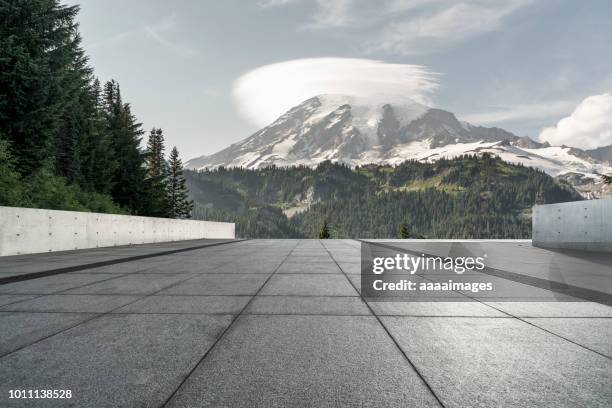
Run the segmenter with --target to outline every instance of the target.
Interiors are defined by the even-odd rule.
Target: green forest
[[[431,163],[408,161],[398,166],[370,165],[352,169],[344,165],[325,162],[315,168],[303,167],[278,168],[272,167],[256,170],[221,168],[197,172],[187,171],[185,175],[195,204],[194,218],[232,220],[237,222],[237,234],[242,237],[301,237],[316,238],[321,234],[324,222],[331,238],[529,238],[531,234],[531,206],[538,204],[581,200],[580,196],[570,185],[552,178],[543,172],[532,168],[507,163],[496,157],[485,154],[481,156],[465,156],[450,160],[444,159]]]
[[[83,50],[76,17],[79,7],[63,5],[57,0],[0,1],[0,130],[0,205],[67,210],[88,211],[179,218],[190,217],[192,203],[188,200],[181,160],[175,147],[166,157],[163,132],[160,128],[153,128],[144,147],[145,132],[121,93],[119,82],[111,80],[103,84],[98,80]]]

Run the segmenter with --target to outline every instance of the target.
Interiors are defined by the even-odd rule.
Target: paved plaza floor
[[[0,284],[0,407],[195,407],[346,406],[391,407],[539,407],[612,407],[612,307],[598,302],[502,302],[482,300],[467,302],[366,302],[360,295],[360,242],[352,240],[248,240],[207,246],[205,241],[79,252],[78,258],[68,253],[0,258],[0,277],[27,276],[17,281]],[[10,389],[44,389],[71,390],[72,399],[8,399]],[[606,257],[600,257],[592,268],[599,274],[612,273]],[[38,278],[30,274],[54,269],[56,273]],[[562,264],[585,261],[569,254]],[[523,260],[531,252],[523,246],[517,250]],[[532,249],[540,257],[546,250]],[[496,268],[504,270],[503,259]]]

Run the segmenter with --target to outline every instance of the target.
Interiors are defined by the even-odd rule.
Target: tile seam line
[[[166,408],[171,401],[201,364],[205,361],[208,356],[216,346],[225,336],[248,308],[256,297],[271,279],[299,244],[299,239],[297,242],[284,258],[262,284],[249,300],[242,308],[238,314],[234,315],[227,327],[223,330],[208,349],[185,376],[174,390],[168,397],[167,399],[158,406],[161,408]]]
[[[125,257],[104,261],[53,269],[44,271],[34,272],[0,278],[0,285],[29,280],[60,274],[69,273],[89,269],[133,261],[161,256],[174,254],[194,250],[223,245],[247,241],[249,239],[239,239],[237,240],[225,241],[185,248],[181,248],[172,250],[167,250],[144,255],[140,255]]]
[[[0,355],[0,360],[26,348],[60,334],[99,318],[109,315],[121,315],[113,312],[127,306],[149,297],[162,291],[183,283],[200,276],[196,274],[185,278],[162,288],[152,293],[141,295],[133,295],[138,297],[134,300],[105,312],[92,313],[91,317],[68,327],[55,332],[28,344],[6,353]],[[230,263],[231,261],[226,262]]]
[[[333,255],[325,245],[321,243],[332,259],[341,270],[349,283],[357,292],[376,320],[391,340],[398,350],[414,371],[426,387],[437,402],[442,408],[446,408],[445,404],[443,403],[441,399],[428,382],[420,371],[408,356],[406,352],[402,348],[378,315],[375,312],[359,291],[353,282],[349,279],[347,275],[337,262]]]
[[[566,341],[578,347],[599,355],[607,359],[612,360],[612,357],[602,353],[596,350],[572,340],[566,337],[545,328],[516,315],[501,309],[475,297],[463,294],[466,297],[471,299],[485,306],[504,314],[553,336]],[[399,250],[415,254],[416,252],[395,247],[383,245],[377,245],[389,249]],[[376,243],[372,243],[364,240],[359,240],[359,242],[376,245]],[[511,279],[505,278],[501,276],[497,276],[511,281],[514,281]],[[424,255],[432,256],[429,253]],[[426,279],[431,281],[431,279],[424,278]]]

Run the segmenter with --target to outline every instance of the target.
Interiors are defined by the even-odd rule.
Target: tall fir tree
[[[118,163],[112,141],[112,136],[107,127],[105,114],[103,92],[99,80],[95,78],[84,94],[83,105],[87,107],[88,120],[87,125],[87,130],[79,141],[78,148],[80,168],[80,175],[79,184],[88,190],[106,194],[111,192],[113,185],[113,176],[118,168]]]
[[[0,173],[0,201],[14,205],[37,206],[59,209],[78,209],[105,210],[145,215],[168,216],[167,198],[164,173],[166,164],[163,158],[163,137],[160,130],[156,136],[161,142],[161,153],[156,155],[156,165],[145,166],[146,156],[140,145],[143,132],[129,105],[122,100],[119,85],[114,81],[106,82],[103,91],[81,46],[81,39],[76,21],[78,6],[63,5],[59,0],[0,0],[0,133],[2,137],[1,156],[6,158]],[[14,185],[17,179],[24,186],[19,194],[10,194],[5,186]]]
[[[161,128],[153,128],[150,133],[147,142],[146,160],[147,168],[147,176],[150,178],[161,178],[166,176],[167,172],[167,167],[164,156],[165,146],[163,132]]]
[[[147,203],[148,207],[146,211],[148,215],[160,217],[171,217],[168,196],[168,165],[165,160],[164,153],[165,149],[163,131],[159,128],[153,128],[150,133],[148,139],[145,159],[146,165],[146,173],[147,177],[145,186],[147,194]]]
[[[111,136],[112,146],[117,158],[117,167],[112,179],[113,184],[111,192],[114,201],[134,214],[147,215],[148,204],[146,194],[145,181],[146,177],[145,156],[140,148],[141,138],[143,134],[141,126],[131,112],[130,105],[122,101],[119,84],[112,79],[104,85],[104,99],[105,115],[107,130]]]
[[[62,5],[59,0],[5,0],[0,2],[0,86],[0,130],[10,143],[11,151],[16,163],[16,168],[23,174],[30,173],[53,161],[48,159],[65,120],[68,107],[76,100],[83,81],[91,71],[80,45],[81,40],[76,21],[78,6]],[[75,146],[73,140],[67,142],[71,149]]]
[[[168,191],[169,213],[170,218],[191,218],[191,214],[193,209],[193,201],[189,200],[185,177],[183,175],[183,165],[176,147],[173,147],[170,154],[169,163]]]

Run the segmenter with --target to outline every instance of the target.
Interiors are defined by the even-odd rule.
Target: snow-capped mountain
[[[591,152],[563,146],[551,146],[547,143],[539,143],[527,137],[519,137],[502,129],[476,126],[460,121],[450,112],[425,106],[407,98],[390,100],[377,100],[373,98],[360,98],[341,95],[320,95],[307,100],[286,112],[275,121],[244,140],[214,154],[193,159],[187,162],[186,166],[191,169],[214,168],[220,166],[254,168],[269,166],[314,165],[326,160],[341,162],[354,166],[375,163],[397,164],[407,160],[433,161],[443,157],[450,158],[465,154],[492,153],[507,161],[541,169],[552,176],[567,179],[586,195],[600,190],[599,174],[612,172],[612,168],[607,158],[610,147]]]

